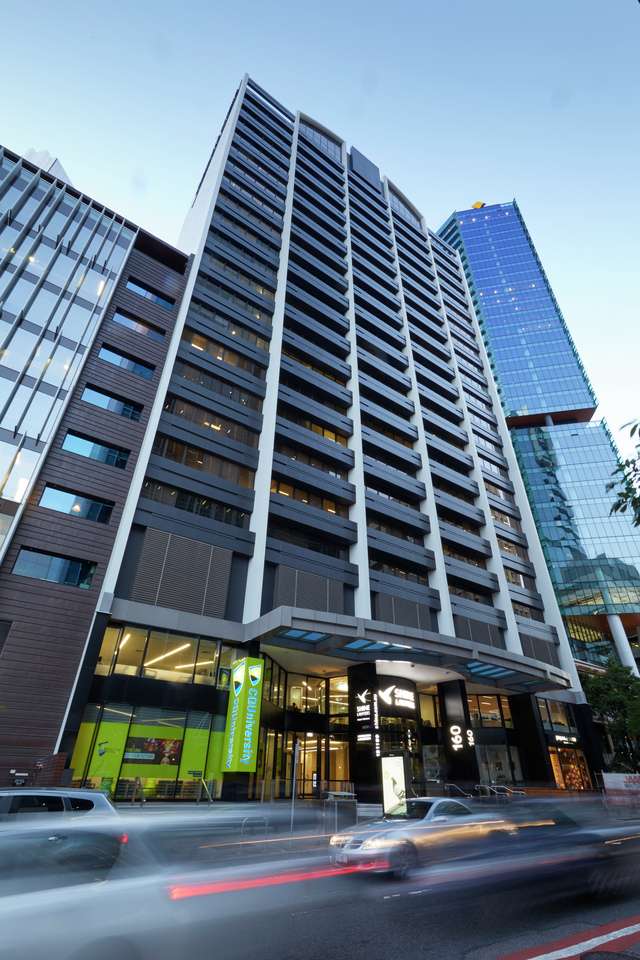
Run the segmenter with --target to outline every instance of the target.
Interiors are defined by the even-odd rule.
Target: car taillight
[[[127,845],[129,841],[129,837],[127,833],[124,833],[120,835],[118,839],[121,845]]]

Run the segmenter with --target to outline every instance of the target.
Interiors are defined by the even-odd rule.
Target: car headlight
[[[395,845],[395,841],[393,839],[383,836],[374,836],[364,841],[362,845],[362,849],[369,850],[378,850],[387,849]]]
[[[351,836],[338,834],[331,837],[329,843],[330,846],[343,846],[347,844],[352,838]]]

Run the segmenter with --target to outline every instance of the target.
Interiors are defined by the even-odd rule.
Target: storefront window
[[[502,720],[498,703],[498,697],[482,695],[478,697],[481,721],[483,727],[502,727]]]
[[[330,720],[331,724],[347,725],[349,708],[348,701],[348,681],[346,676],[340,677],[329,678],[329,706]]]
[[[512,769],[510,750],[506,745],[476,745],[476,752],[481,782],[489,784],[504,784],[521,778],[519,760],[515,748],[510,749],[515,752],[518,768],[517,772]]]
[[[196,664],[195,662],[194,679],[195,683],[214,685],[215,681],[218,656],[219,642],[214,640],[201,639],[199,643]]]
[[[306,692],[306,711],[310,713],[320,713],[324,714],[326,711],[326,680],[312,677],[307,677],[304,684]]]
[[[289,673],[287,681],[287,708],[291,710],[310,713],[326,713],[326,681],[320,678]]]
[[[505,727],[509,728],[513,728],[513,723],[510,705],[508,697],[504,696],[500,696],[500,702],[504,724]]]
[[[562,748],[550,747],[549,752],[555,780],[558,787],[562,789],[581,791],[591,789],[591,780],[582,750],[574,748]]]
[[[289,674],[287,684],[287,709],[302,712],[305,698],[304,684],[305,680],[303,676],[295,674]]]
[[[538,704],[544,728],[549,731],[553,730],[566,733],[569,730],[575,729],[575,725],[572,711],[570,706],[560,701],[548,699],[539,699]]]
[[[329,739],[329,780],[328,789],[344,789],[346,784],[349,780],[349,749],[348,740],[331,736]]]
[[[100,675],[109,675],[117,646],[119,642],[121,634],[121,628],[115,627],[107,627],[104,634],[100,651],[95,669],[95,674]]]
[[[238,653],[237,649],[223,644],[220,648],[217,687],[221,689],[228,689],[230,683],[231,665],[238,657]]]
[[[133,676],[138,676],[143,657],[147,639],[147,630],[127,626],[122,629],[121,636],[115,654],[116,659],[113,673]]]
[[[437,697],[430,694],[420,694],[419,697],[421,721],[425,726],[435,728],[440,725],[439,720]]]
[[[131,786],[141,786],[146,796],[160,799],[164,797],[173,798],[184,741],[186,717],[185,712],[139,706],[135,711],[125,746],[116,797],[123,797],[129,794]]]
[[[197,638],[151,630],[143,665],[143,677],[174,682],[191,682],[196,658]]]
[[[552,725],[554,729],[568,729],[571,725],[566,705],[558,701],[550,700],[547,701]]]
[[[467,697],[472,726],[490,728],[513,727],[513,723],[508,698],[503,696],[499,697],[491,695],[479,694],[481,695],[471,695]]]

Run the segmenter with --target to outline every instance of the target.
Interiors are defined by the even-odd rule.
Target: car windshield
[[[385,813],[385,819],[412,820],[417,820],[424,819],[433,805],[433,801],[425,800],[407,800],[401,802],[390,810]]]

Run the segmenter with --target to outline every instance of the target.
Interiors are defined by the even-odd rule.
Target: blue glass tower
[[[492,366],[569,637],[577,660],[597,664],[605,661],[614,646],[622,662],[637,669],[629,637],[635,638],[640,620],[640,537],[626,515],[610,515],[612,497],[605,488],[618,461],[617,450],[604,421],[594,419],[597,401],[516,201],[492,205],[476,204],[472,208],[454,213],[441,228],[440,235],[459,250]]]

